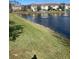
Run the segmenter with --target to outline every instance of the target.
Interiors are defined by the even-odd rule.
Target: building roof
[[[42,4],[30,4],[33,6],[39,6],[44,5],[42,6],[51,5],[61,5],[58,3],[44,3]]]

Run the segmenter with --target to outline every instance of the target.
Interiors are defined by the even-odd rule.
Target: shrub
[[[16,23],[12,21],[9,21],[9,25],[10,23],[9,28],[9,40],[11,41],[15,41],[18,36],[20,36],[20,35],[23,31],[23,25],[14,24]]]

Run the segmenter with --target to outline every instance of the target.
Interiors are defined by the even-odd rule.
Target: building
[[[32,11],[37,11],[37,6],[39,5],[35,4],[32,4],[31,7]]]
[[[15,11],[20,11],[21,10],[21,6],[15,5],[16,6],[12,6],[12,10]]]
[[[32,3],[31,8],[33,11],[37,11],[38,8],[36,7],[40,6],[41,10],[46,11],[48,11],[49,7],[49,6],[53,9],[57,9],[59,6],[60,5],[55,3],[51,4],[50,3],[48,4],[33,4]]]
[[[39,9],[37,8],[38,6],[42,9],[40,10],[47,11],[48,11],[49,7],[49,5],[52,9],[57,10],[61,4],[62,7],[63,5],[62,4],[66,5],[65,6],[65,9],[69,9],[70,7],[70,5],[69,4],[61,3],[47,3],[49,4],[45,3],[47,4],[33,4],[32,3],[31,8],[33,11],[37,11]],[[61,10],[60,8],[59,10]]]
[[[49,6],[53,7],[51,8],[57,10],[58,9],[60,4],[56,3],[54,3]]]
[[[15,4],[11,4],[11,5],[9,9],[9,10],[16,11],[21,11],[19,10],[25,11],[29,10],[30,12],[30,10],[34,12],[39,11],[43,11],[41,12],[47,11],[51,9],[52,10],[58,10],[62,11],[62,8],[64,12],[64,9],[68,9],[69,11],[70,7],[70,4],[60,3],[46,3],[44,4],[35,4],[25,5]]]
[[[13,11],[11,12],[15,11],[19,10],[17,11],[21,10],[21,4],[19,2],[15,1],[9,1],[9,11]]]
[[[65,7],[65,9],[70,9],[70,4],[66,4]]]

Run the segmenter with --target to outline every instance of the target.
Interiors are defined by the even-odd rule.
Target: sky
[[[19,2],[23,5],[26,5],[34,3],[69,3],[71,1],[69,0],[14,0]],[[12,0],[12,1],[13,1],[13,0]]]

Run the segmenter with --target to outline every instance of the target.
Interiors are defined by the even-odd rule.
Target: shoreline
[[[42,11],[44,12],[40,11],[34,11],[36,12],[30,11],[31,12],[23,11],[17,11],[12,13],[21,14],[27,14],[25,15],[30,14],[39,14],[44,13],[55,14],[63,14],[65,12],[63,11]]]

